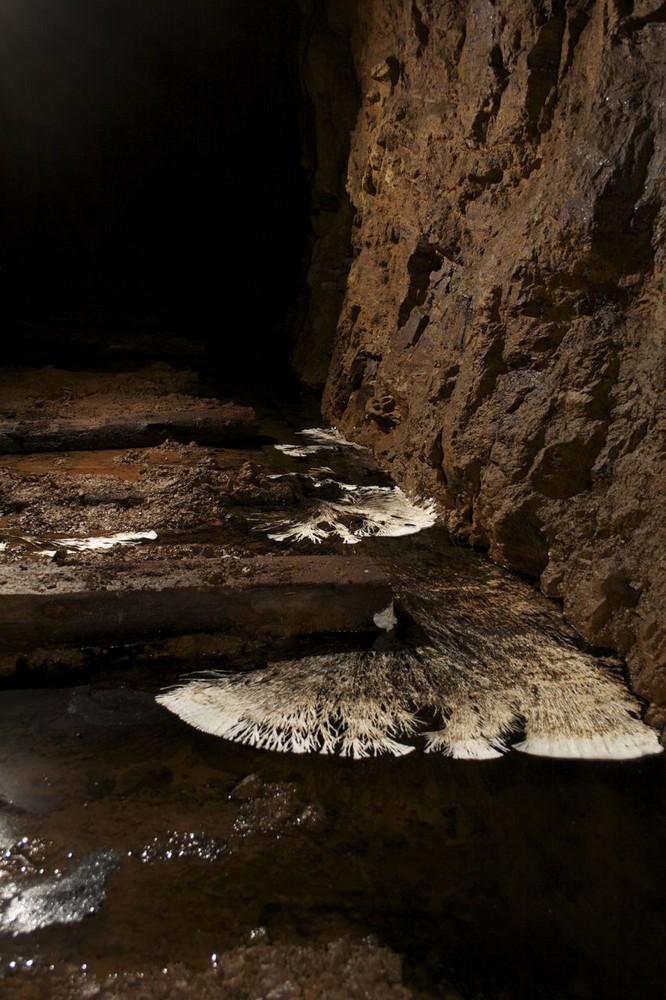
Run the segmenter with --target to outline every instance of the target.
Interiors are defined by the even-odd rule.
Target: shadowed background
[[[145,0],[141,2],[12,0],[0,16],[1,159],[0,168],[0,260],[5,323],[72,321],[90,324],[148,324],[181,329],[205,340],[215,361],[259,359],[279,333],[266,334],[266,326],[281,326],[297,278],[307,227],[307,184],[299,163],[299,141],[294,103],[297,20],[291,2]]]

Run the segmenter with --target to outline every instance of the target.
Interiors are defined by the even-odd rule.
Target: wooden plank
[[[54,643],[76,644],[119,643],[201,631],[230,631],[257,636],[280,636],[374,629],[373,616],[389,604],[393,596],[388,580],[373,560],[364,557],[322,556],[257,557],[215,564],[211,559],[181,560],[173,571],[162,560],[145,561],[136,566],[104,561],[103,573],[89,565],[33,567],[29,565],[17,573],[16,566],[4,568],[0,583],[0,649],[16,651]]]
[[[219,407],[196,407],[176,412],[165,411],[150,417],[106,419],[102,416],[67,420],[24,421],[8,420],[0,421],[0,453],[12,454],[19,453],[145,447],[158,445],[169,439],[181,442],[223,446],[250,440],[257,432],[256,415],[251,407],[222,403]]]

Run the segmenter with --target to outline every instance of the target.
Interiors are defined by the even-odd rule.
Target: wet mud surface
[[[181,724],[141,692],[94,687],[2,692],[1,778],[0,951],[6,995],[60,997],[134,995],[156,996],[302,997],[658,997],[664,971],[663,883],[666,873],[660,845],[666,832],[663,758],[620,764],[543,761],[513,753],[502,762],[465,762],[436,757],[383,758],[359,762],[267,753],[216,740]]]
[[[396,636],[381,632],[278,637],[202,631],[129,644],[29,649],[0,688],[0,990],[16,998],[221,997],[231,1000],[443,998],[447,1000],[628,1000],[662,996],[666,975],[664,909],[666,809],[663,755],[622,763],[543,759],[508,750],[501,760],[461,760],[417,750],[407,756],[360,760],[262,751],[198,732],[155,703],[155,694],[181,677],[212,666],[238,670],[313,657],[372,655],[395,644],[423,646],[420,622],[433,622],[433,634],[455,662],[485,665],[500,678],[529,664],[538,645],[542,665],[533,686],[543,685],[549,650],[591,658],[554,606],[526,582],[458,547],[435,525],[407,538],[373,535],[373,524],[346,504],[340,482],[389,489],[389,479],[353,448],[290,454],[274,444],[304,448],[296,429],[313,425],[311,414],[258,408],[259,437],[238,450],[168,440],[154,448],[7,456],[2,471],[3,576],[80,572],[103,579],[112,564],[140,573],[148,564],[192,566],[192,586],[201,578],[201,565],[233,564],[240,574],[255,560],[276,561],[288,554],[349,560],[372,557],[392,581],[400,620]],[[74,551],[65,539],[133,531],[157,533],[137,547]],[[286,524],[308,524],[321,538],[276,540]]]

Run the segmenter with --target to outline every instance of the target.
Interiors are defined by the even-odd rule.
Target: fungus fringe
[[[413,747],[400,742],[397,737],[413,734],[417,722],[407,696],[409,669],[407,659],[394,654],[346,653],[275,663],[264,669],[245,673],[212,673],[196,678],[159,695],[157,700],[191,725],[206,732],[264,749],[298,753],[316,752],[361,758],[381,753],[401,755],[411,752]]]
[[[277,444],[276,449],[291,457],[298,458],[305,458],[323,450],[337,450],[344,449],[362,450],[362,446],[346,440],[336,428],[309,428],[298,432],[300,436],[304,437],[307,443],[300,445]]]
[[[426,752],[440,752],[453,758],[481,760],[500,757],[509,747],[510,736],[522,728],[527,738],[514,749],[537,755],[605,759],[623,759],[661,752],[657,737],[636,715],[636,703],[617,677],[601,671],[591,657],[564,656],[552,666],[559,675],[557,682],[541,676],[539,684],[531,671],[521,678],[519,662],[501,684],[478,670],[463,672],[433,650],[422,650],[416,655],[405,652],[351,652],[273,663],[266,668],[245,673],[213,673],[187,681],[158,696],[158,701],[191,725],[206,732],[263,749],[296,753],[334,753],[357,758],[386,753],[401,756],[415,748],[404,742],[420,734],[419,713],[425,711],[443,719],[438,731],[424,732]]]
[[[346,544],[356,544],[365,537],[378,536],[395,537],[413,534],[434,525],[436,521],[436,510],[433,502],[416,505],[397,487],[366,486],[358,488],[351,492],[347,484],[334,484],[340,486],[341,496],[337,501],[328,500],[312,502],[302,519],[284,518],[270,522],[263,521],[256,529],[266,531],[271,539],[279,542],[306,541],[317,543],[336,535]]]

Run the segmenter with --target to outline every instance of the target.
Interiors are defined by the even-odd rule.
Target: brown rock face
[[[368,0],[359,5],[350,22],[361,107],[351,142],[347,188],[354,210],[353,257],[324,398],[325,415],[348,435],[372,447],[398,480],[415,491],[435,495],[449,511],[451,527],[503,565],[540,577],[545,592],[563,600],[567,616],[587,639],[626,655],[637,691],[653,702],[653,721],[666,724],[666,658],[663,621],[664,545],[664,301],[666,22],[662,4],[655,2],[484,0]]]

